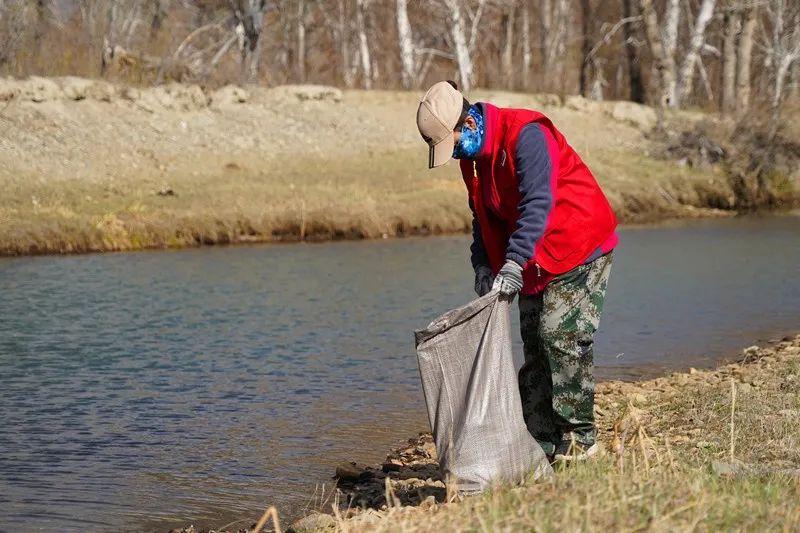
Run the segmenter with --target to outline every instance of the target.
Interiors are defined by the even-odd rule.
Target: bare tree
[[[542,51],[542,71],[548,73],[548,78],[557,80],[552,88],[562,89],[564,84],[564,71],[567,39],[569,35],[569,19],[570,11],[569,0],[541,0],[539,17],[540,23],[540,44]]]
[[[107,21],[104,42],[106,48],[110,47],[121,46],[125,48],[130,48],[133,37],[138,27],[142,24],[141,15],[141,3],[123,0],[121,1],[108,3],[106,7],[105,13]]]
[[[667,0],[666,5],[665,18],[663,30],[664,38],[664,45],[666,53],[674,56],[677,45],[680,16],[680,5],[679,0]]]
[[[767,12],[768,16],[771,20],[773,33],[771,47],[774,69],[773,87],[770,101],[771,113],[769,132],[770,139],[774,139],[777,133],[780,121],[780,112],[786,78],[793,63],[800,58],[800,8],[794,4],[792,11],[787,10],[786,0],[771,0]]]
[[[658,76],[660,88],[659,104],[663,107],[679,107],[681,103],[692,91],[694,74],[699,64],[702,77],[707,76],[700,60],[700,53],[705,43],[705,31],[714,14],[715,0],[702,0],[701,9],[693,20],[687,3],[687,23],[691,37],[679,72],[676,57],[678,41],[680,14],[680,5],[678,0],[667,0],[663,29],[659,25],[659,20],[652,0],[640,0],[647,37],[654,60],[654,66]]]
[[[640,0],[645,28],[647,37],[654,62],[654,68],[657,74],[660,95],[657,101],[660,108],[671,107],[677,105],[676,92],[676,66],[674,56],[674,48],[677,37],[677,14],[673,12],[677,5],[677,0],[669,0],[666,30],[662,33],[655,8],[651,0]],[[675,28],[673,32],[673,22]]]
[[[239,43],[241,58],[242,81],[246,83],[257,83],[259,75],[262,42],[261,37],[264,15],[270,6],[266,0],[228,0],[237,22],[236,32],[239,37]]]
[[[736,96],[737,101],[736,110],[738,114],[742,114],[749,108],[750,102],[751,80],[750,71],[754,36],[757,20],[757,5],[753,5],[744,9],[743,18],[742,29],[739,41],[737,61]]]
[[[603,66],[606,61],[595,56],[592,59],[592,70],[594,74],[590,87],[588,97],[593,100],[600,101],[604,100],[604,91],[608,83],[605,78],[604,70]]]
[[[398,31],[398,39],[400,51],[402,71],[402,83],[404,88],[408,89],[412,87],[416,80],[417,69],[414,51],[414,42],[411,27],[408,16],[408,11],[407,0],[396,0],[396,16]]]
[[[454,44],[455,54],[458,66],[461,91],[469,91],[472,86],[474,73],[473,66],[466,33],[467,29],[465,20],[462,11],[460,0],[443,0],[446,7],[449,13],[450,23],[450,33]]]
[[[691,33],[690,47],[687,51],[680,69],[680,73],[678,91],[678,103],[685,101],[692,92],[695,68],[700,58],[700,52],[705,40],[705,34],[706,28],[714,13],[715,0],[703,0],[696,19],[692,27],[690,27]],[[691,21],[691,13],[687,3],[687,21]]]
[[[735,110],[736,100],[737,38],[741,30],[741,17],[737,8],[734,6],[726,10],[724,14],[724,35],[721,80],[721,91],[720,108],[723,114],[730,114]]]
[[[0,2],[0,33],[3,37],[0,41],[0,67],[12,62],[22,48],[25,41],[25,37],[29,22],[29,13],[30,3],[26,0],[6,0]]]
[[[372,78],[371,57],[365,21],[365,13],[369,0],[356,0],[356,24],[359,40],[359,52],[361,63],[362,74],[364,89],[372,89]]]
[[[522,88],[527,89],[529,85],[529,77],[532,61],[530,27],[530,8],[527,2],[523,2],[521,7],[522,17]]]
[[[424,38],[415,37],[409,20],[407,0],[396,0],[395,9],[398,37],[398,43],[400,52],[401,78],[403,87],[409,89],[417,86],[426,75],[435,56],[449,60],[454,60],[454,55],[448,52],[435,47],[435,43],[426,43]],[[431,8],[441,8],[438,3],[427,6]],[[436,35],[440,35],[439,28],[435,26]]]
[[[592,47],[591,43],[590,28],[591,26],[590,21],[592,13],[590,0],[580,0],[581,12],[582,57],[579,75],[579,93],[585,97],[587,94],[587,71],[589,67],[590,59],[589,54]]]
[[[508,5],[503,14],[501,20],[501,24],[503,28],[503,43],[501,61],[505,86],[510,88],[514,86],[515,82],[515,70],[513,66],[513,53],[515,41],[514,28],[515,24],[516,0],[509,0]]]
[[[121,0],[105,4],[105,12],[106,22],[101,59],[101,75],[123,68],[129,68],[141,71],[157,71],[160,63],[157,58],[147,57],[143,54],[131,51],[131,46],[137,30],[143,23],[142,10],[142,3],[130,0]]]
[[[306,81],[306,5],[305,0],[297,0],[296,28],[296,66],[298,79],[301,83]]]
[[[642,80],[640,59],[636,45],[634,41],[634,32],[630,24],[625,23],[623,27],[624,44],[628,69],[630,93],[629,98],[633,101],[639,103],[644,103],[645,99],[645,95],[644,86]],[[633,16],[631,0],[622,0],[622,8],[623,20],[632,20]]]
[[[352,38],[354,37],[352,14],[347,5],[347,0],[336,0],[336,18],[331,17],[327,6],[320,2],[319,9],[331,31],[335,45],[339,52],[339,62],[341,77],[345,87],[350,88],[354,87],[360,57],[359,46],[353,46]]]
[[[412,90],[428,79],[456,78],[465,91],[480,83],[495,87],[582,94],[594,98],[616,97],[644,102],[646,88],[659,108],[697,103],[706,106],[716,95],[724,114],[765,104],[778,114],[784,100],[797,98],[800,63],[794,52],[799,4],[794,0],[449,0],[185,0],[0,0],[0,75],[24,76],[51,72],[89,76],[100,75],[141,83],[159,83],[171,79],[214,85],[233,82],[254,83],[269,77],[268,83],[317,82],[369,89],[399,85]],[[102,58],[87,69],[85,57]],[[653,76],[642,76],[641,69],[652,69]],[[385,74],[397,71],[397,79]]]
[[[582,17],[581,28],[582,33],[581,46],[581,55],[582,59],[579,71],[579,93],[594,100],[604,100],[604,89],[608,84],[605,78],[605,66],[608,61],[597,56],[601,47],[610,43],[615,34],[624,26],[626,30],[626,35],[631,34],[630,25],[641,20],[639,16],[625,16],[609,27],[605,22],[600,27],[601,32],[606,32],[593,45],[593,30],[594,26],[591,21],[594,17],[594,10],[589,0],[580,0]],[[622,67],[620,63],[616,71],[617,79],[617,89],[621,85]],[[627,38],[623,46],[634,45]],[[627,8],[631,8],[628,3]],[[638,69],[638,65],[634,66]]]

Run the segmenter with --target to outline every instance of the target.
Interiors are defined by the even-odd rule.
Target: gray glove
[[[483,296],[491,291],[494,278],[492,270],[487,265],[478,265],[475,269],[475,279],[474,290],[478,296]]]
[[[499,289],[500,294],[507,296],[512,296],[521,290],[523,285],[522,272],[522,268],[519,264],[512,260],[507,260],[495,279],[493,285],[492,289]]]

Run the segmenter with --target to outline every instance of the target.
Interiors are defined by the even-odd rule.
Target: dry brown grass
[[[336,531],[711,531],[796,531],[800,524],[800,336],[770,349],[747,351],[745,364],[726,365],[717,370],[678,374],[642,383],[606,383],[599,388],[598,415],[606,452],[596,461],[558,470],[553,482],[517,487],[500,487],[484,495],[427,508],[392,506],[382,511],[362,513],[336,523]]]
[[[87,181],[7,180],[0,213],[0,253],[15,254],[138,249],[148,247],[172,247],[241,242],[358,238],[465,231],[469,223],[462,183],[453,176],[441,171],[426,173],[403,172],[412,166],[407,163],[419,152],[402,151],[383,155],[379,164],[371,158],[288,159],[258,171],[220,168],[221,175],[172,175],[168,185],[173,194],[160,195],[163,186],[157,178],[107,184]]]
[[[219,175],[171,175],[168,188],[173,195],[158,195],[163,187],[157,178],[106,185],[102,183],[72,181],[6,182],[0,213],[0,254],[57,253],[189,246],[232,243],[306,240],[310,241],[463,232],[471,226],[465,190],[455,165],[436,171],[419,170],[419,150],[406,149],[367,158],[356,156],[325,159],[313,157],[272,162],[270,166],[257,172],[221,169]],[[726,187],[711,173],[677,168],[635,154],[608,152],[589,157],[622,221],[640,222],[675,216],[691,216],[705,204],[705,191],[709,188],[722,195]]]

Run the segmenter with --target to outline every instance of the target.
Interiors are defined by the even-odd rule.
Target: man
[[[617,244],[616,219],[608,201],[590,171],[548,118],[534,110],[499,108],[489,103],[469,104],[451,80],[434,84],[422,99],[417,112],[417,123],[420,133],[429,146],[429,168],[441,166],[453,158],[458,158],[473,214],[471,260],[475,273],[475,290],[480,297],[494,289],[507,298],[519,293],[520,322],[526,362],[518,374],[525,424],[549,457],[556,461],[584,460],[598,452],[594,419],[593,337],[599,323],[612,261],[612,251]]]

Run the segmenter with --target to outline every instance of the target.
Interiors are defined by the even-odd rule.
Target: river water
[[[472,298],[466,236],[304,245],[276,245],[79,256],[0,259],[0,529],[166,529],[185,523],[217,528],[238,518],[254,518],[268,504],[276,504],[285,517],[299,514],[317,485],[329,484],[335,464],[344,460],[378,461],[397,442],[427,427],[411,333],[439,314]],[[631,378],[692,366],[707,366],[747,345],[800,331],[800,218],[785,216],[668,224],[661,227],[623,228],[595,353],[599,376]]]

